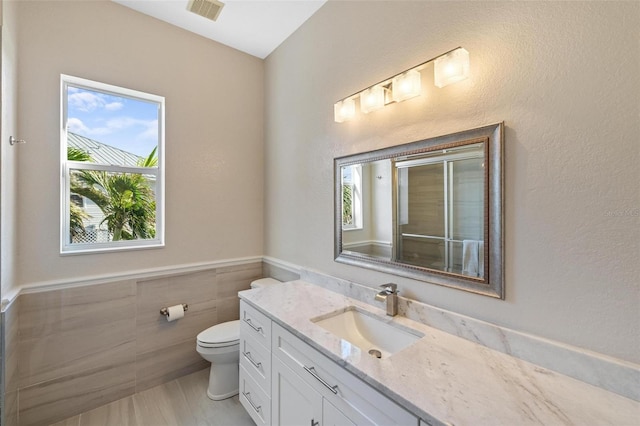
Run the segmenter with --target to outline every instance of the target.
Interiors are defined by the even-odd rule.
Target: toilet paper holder
[[[168,308],[166,307],[164,307],[160,309],[160,314],[164,316],[168,316]],[[183,308],[185,312],[188,311],[188,304],[182,304]]]

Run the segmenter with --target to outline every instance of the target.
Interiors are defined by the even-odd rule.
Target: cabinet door
[[[332,404],[325,399],[323,401],[323,426],[356,426],[356,424],[347,417],[344,413],[339,410]]]
[[[272,362],[272,424],[284,426],[319,426],[322,422],[322,396],[294,372],[280,361],[277,357],[273,357]]]

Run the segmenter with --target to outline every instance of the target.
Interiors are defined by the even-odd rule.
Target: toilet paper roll
[[[183,305],[180,304],[178,305],[171,306],[167,308],[168,313],[167,317],[167,321],[171,322],[180,319],[184,317],[184,309]]]

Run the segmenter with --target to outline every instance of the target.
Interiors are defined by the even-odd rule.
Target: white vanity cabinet
[[[418,426],[418,418],[336,364],[279,325],[274,323],[272,327],[272,424],[321,426],[334,425],[370,425],[386,424]],[[304,396],[296,399],[290,394],[301,392]]]
[[[272,420],[273,424],[278,425],[290,425],[319,426],[322,419],[322,396],[312,387],[298,376],[290,369],[277,357],[273,357]]]
[[[241,300],[240,313],[240,401],[257,425],[334,426],[365,425],[405,425],[418,426],[418,418],[365,383],[251,306]]]
[[[313,387],[284,364],[278,357],[273,357],[273,387],[272,410],[272,423],[280,425],[332,426],[356,426],[353,422],[318,392]]]
[[[348,417],[325,399],[323,401],[323,426],[357,426]]]
[[[267,316],[245,303],[241,300],[240,311],[240,322],[239,385],[239,400],[258,426],[271,425],[271,380],[272,376],[271,351],[271,330],[272,322]]]

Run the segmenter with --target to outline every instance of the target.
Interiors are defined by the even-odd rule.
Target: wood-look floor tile
[[[60,421],[49,426],[80,426],[80,415],[76,415],[76,416]]]
[[[81,414],[79,417],[79,426],[136,426],[139,424],[136,419],[133,395]]]
[[[185,420],[185,426],[198,426],[202,425],[223,426],[232,425],[241,426],[245,425],[249,426],[253,426],[254,422],[239,401],[237,396],[220,401],[213,401],[207,397],[206,392],[208,386],[209,374],[209,370],[207,369],[176,379],[185,395],[191,416]]]
[[[136,420],[139,425],[154,425],[177,426],[183,426],[185,416],[189,416],[188,405],[184,394],[175,380],[163,385],[152,388],[136,394],[133,397]]]
[[[253,421],[240,403],[237,396],[221,401],[212,401],[206,395],[206,390],[208,386],[208,370],[202,370],[147,390],[57,423],[51,426],[209,426],[254,426]]]

